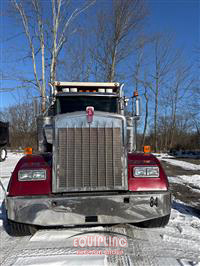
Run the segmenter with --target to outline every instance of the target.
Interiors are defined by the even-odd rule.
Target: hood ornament
[[[88,106],[86,109],[87,117],[87,121],[88,123],[92,123],[94,114],[94,107],[92,106]]]

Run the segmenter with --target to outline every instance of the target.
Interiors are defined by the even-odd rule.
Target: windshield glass
[[[101,111],[106,112],[117,113],[117,98],[115,97],[94,96],[68,96],[66,97],[61,97],[57,98],[57,113],[59,114],[72,112],[79,111],[85,111],[87,106],[93,106],[95,111]]]

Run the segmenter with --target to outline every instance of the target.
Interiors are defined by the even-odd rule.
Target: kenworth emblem
[[[88,123],[92,123],[94,114],[94,107],[90,106],[89,106],[86,108],[87,118]]]

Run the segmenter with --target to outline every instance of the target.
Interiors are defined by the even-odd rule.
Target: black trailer
[[[7,156],[7,150],[6,148],[9,143],[9,123],[1,122],[0,120],[0,162],[5,160]]]

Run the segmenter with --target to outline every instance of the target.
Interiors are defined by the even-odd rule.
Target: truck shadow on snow
[[[4,200],[0,206],[0,220],[4,221],[6,218],[6,210]]]
[[[0,221],[2,221],[3,226],[6,232],[8,232],[9,227],[8,225],[6,211],[5,203],[4,200],[0,206]]]
[[[189,215],[195,217],[200,218],[200,210],[194,207],[189,206],[184,204],[185,203],[181,203],[174,201],[173,201],[172,205],[172,209],[174,209],[181,213],[185,215]]]

